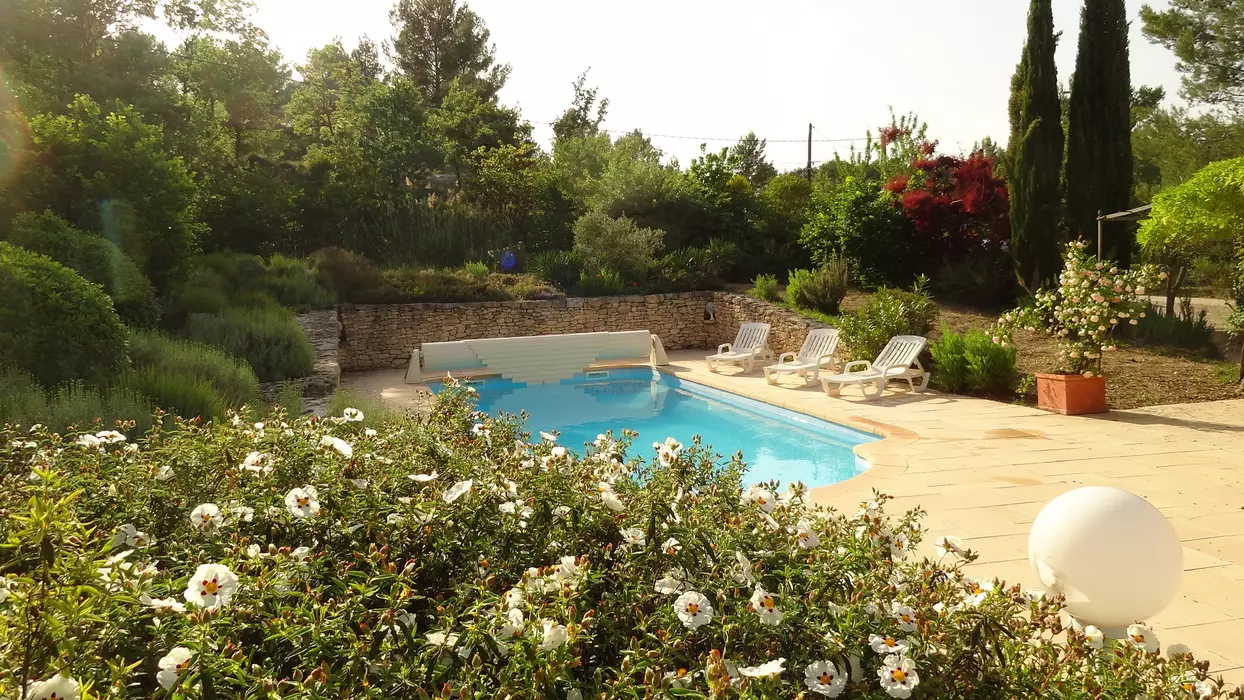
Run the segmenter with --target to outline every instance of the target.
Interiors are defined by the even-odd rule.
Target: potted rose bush
[[[93,427],[62,436],[37,427],[0,429],[0,697],[25,700],[120,698],[432,698],[536,700],[712,698],[937,698],[941,699],[1225,697],[1229,695],[1184,648],[1163,651],[1151,631],[1137,624],[1126,639],[1107,639],[1094,628],[1069,629],[1060,601],[963,570],[975,556],[953,537],[941,538],[931,559],[912,555],[921,536],[920,511],[889,517],[883,496],[845,514],[813,507],[799,484],[742,486],[741,458],[723,460],[704,445],[663,440],[636,449],[635,434],[603,435],[590,446],[561,445],[556,434],[527,436],[518,423],[476,414],[470,391],[452,387],[439,395],[428,418],[373,424],[359,410],[328,420],[252,416],[212,425],[184,422],[137,437]]]
[[[1107,411],[1105,379],[1100,366],[1103,354],[1117,350],[1114,338],[1120,326],[1135,325],[1145,316],[1146,302],[1143,298],[1146,288],[1166,275],[1149,264],[1123,270],[1086,252],[1085,242],[1075,241],[1067,244],[1057,289],[1039,291],[1031,304],[1005,313],[999,320],[993,332],[995,344],[1011,345],[1016,329],[1044,332],[1056,339],[1059,347],[1059,365],[1053,372],[1036,374],[1039,408],[1072,415]]]

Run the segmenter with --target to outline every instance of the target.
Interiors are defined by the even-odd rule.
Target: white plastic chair
[[[855,361],[847,363],[842,373],[821,378],[823,390],[831,397],[839,397],[841,388],[848,385],[863,385],[864,396],[870,400],[881,395],[888,380],[895,379],[907,381],[913,392],[920,392],[927,388],[930,375],[922,366],[918,357],[927,344],[927,339],[919,336],[895,336],[887,344],[875,361]],[[866,386],[872,384],[876,392],[870,395]]]
[[[722,363],[739,364],[748,372],[752,371],[755,361],[759,358],[772,359],[773,354],[767,345],[767,337],[770,331],[770,325],[766,323],[743,323],[740,328],[734,342],[720,345],[717,353],[706,357],[709,372],[716,372]]]
[[[809,332],[799,353],[784,353],[779,357],[778,364],[767,366],[763,370],[767,382],[772,385],[777,383],[778,377],[782,374],[794,374],[803,378],[808,385],[815,384],[822,369],[833,371],[837,367],[835,353],[839,338],[839,330],[830,328],[819,328]]]

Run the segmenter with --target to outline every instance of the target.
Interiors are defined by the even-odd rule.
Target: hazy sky
[[[776,142],[805,139],[809,121],[816,126],[815,139],[858,138],[887,119],[890,105],[898,112],[916,111],[948,152],[966,149],[986,134],[1004,143],[1008,132],[1006,106],[1010,80],[1026,34],[1027,0],[528,0],[468,0],[491,31],[499,60],[511,64],[514,72],[500,96],[535,124],[537,138],[546,145],[552,133],[546,125],[569,105],[573,78],[590,66],[589,82],[611,101],[605,129],[624,131],[639,127],[646,133],[730,139],[752,130],[769,140],[769,155],[781,170],[800,166],[806,158],[806,144]],[[308,49],[340,36],[349,49],[363,33],[379,42],[393,34],[388,18],[392,0],[259,0],[255,21],[294,64],[302,61]],[[1132,84],[1163,84],[1173,100],[1180,84],[1171,53],[1148,42],[1140,32],[1138,15],[1142,0],[1127,0],[1133,23],[1131,40]],[[1059,78],[1065,82],[1074,69],[1080,0],[1054,0],[1056,30],[1064,32],[1058,51]],[[701,140],[653,137],[656,145],[685,163],[698,152]],[[824,159],[850,143],[814,143],[814,159]],[[728,145],[729,141],[708,141],[710,149]],[[1166,6],[1168,0],[1148,0],[1155,6]]]

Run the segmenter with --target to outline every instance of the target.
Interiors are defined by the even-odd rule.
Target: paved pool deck
[[[893,387],[877,400],[865,401],[858,388],[846,388],[837,400],[795,378],[782,379],[779,386],[768,386],[759,370],[746,374],[734,367],[708,373],[701,351],[670,352],[670,367],[661,368],[679,377],[884,436],[883,440],[856,448],[873,465],[867,473],[843,483],[812,490],[815,502],[852,512],[876,490],[895,497],[888,508],[892,514],[918,505],[928,512],[923,552],[931,555],[936,537],[956,534],[982,557],[969,567],[978,575],[1031,586],[1038,584],[1027,563],[1026,543],[1031,524],[1043,506],[1061,493],[1085,485],[1111,485],[1141,495],[1167,516],[1182,541],[1185,571],[1179,598],[1152,620],[1164,647],[1181,641],[1231,683],[1244,684],[1244,400],[1162,406],[1083,417],[1060,416],[1024,406],[931,392],[913,394]],[[417,388],[402,383],[402,370],[344,376],[345,387],[407,407],[420,398]]]

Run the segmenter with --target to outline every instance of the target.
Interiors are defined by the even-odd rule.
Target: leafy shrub
[[[532,275],[500,273],[489,273],[484,276],[476,276],[464,270],[407,269],[385,270],[384,275],[395,299],[405,302],[435,302],[440,303],[544,299],[562,296],[559,292]]]
[[[676,292],[699,290],[718,289],[722,287],[724,273],[737,257],[739,249],[734,243],[713,238],[705,247],[684,248],[672,251],[658,260],[656,264],[657,276],[657,287],[663,291]]]
[[[916,270],[914,262],[922,259],[922,251],[911,249],[916,238],[912,224],[895,205],[890,195],[875,181],[863,178],[849,177],[839,185],[816,190],[809,208],[809,218],[800,235],[800,239],[816,263],[824,265],[834,258],[843,258],[849,263],[859,283],[867,287],[908,285]]]
[[[46,387],[52,387],[78,378],[92,384],[105,384],[127,365],[124,327],[114,311],[112,302],[101,288],[88,282],[72,270],[43,256],[0,241],[0,363],[27,371]]]
[[[263,290],[282,305],[295,308],[323,308],[331,306],[336,301],[333,293],[320,284],[316,268],[307,260],[276,255],[272,255],[267,262],[266,271],[262,278]]]
[[[219,348],[231,356],[245,360],[261,382],[277,381],[310,375],[314,364],[314,351],[302,329],[289,313],[255,309],[230,309],[218,314],[192,314],[187,320],[186,335],[192,340]]]
[[[126,375],[121,382],[128,389],[147,398],[151,403],[179,416],[189,418],[199,417],[205,420],[223,418],[228,407],[228,402],[206,378],[177,369],[155,366],[146,366]]]
[[[603,268],[594,274],[586,270],[582,272],[576,290],[577,295],[585,297],[594,297],[615,296],[625,294],[628,287],[619,273],[609,268]]]
[[[958,261],[944,266],[938,272],[932,284],[933,289],[940,299],[982,308],[999,309],[1012,305],[1016,299],[1019,289],[1013,270],[1013,264],[1008,254],[983,251]]]
[[[662,248],[664,233],[658,229],[641,228],[624,216],[615,219],[600,211],[592,211],[578,219],[574,224],[575,250],[585,266],[594,269],[608,267],[614,270],[627,281],[639,281],[645,278],[657,252]]]
[[[1184,297],[1175,316],[1167,316],[1153,304],[1148,304],[1145,312],[1142,312],[1132,335],[1135,340],[1143,344],[1184,348],[1202,353],[1209,357],[1219,357],[1219,347],[1213,341],[1214,327],[1207,322],[1207,310],[1195,311],[1190,298]]]
[[[883,288],[872,295],[863,307],[855,313],[841,317],[839,324],[842,341],[849,351],[851,360],[875,358],[893,336],[900,335],[927,336],[937,315],[937,308],[921,283],[917,283],[911,292],[887,288]]]
[[[275,683],[299,697],[432,697],[444,686],[464,698],[662,697],[793,698],[806,691],[805,679],[828,672],[826,693],[845,687],[851,665],[859,667],[843,697],[889,699],[878,678],[895,679],[885,665],[905,664],[904,695],[951,700],[1056,697],[1170,698],[1181,681],[1218,688],[1189,653],[1163,658],[1131,640],[1089,638],[1061,622],[1063,599],[968,576],[963,564],[976,558],[950,542],[938,560],[911,557],[922,536],[919,510],[891,518],[884,495],[854,515],[818,508],[797,484],[778,502],[769,483],[744,491],[742,457],[723,461],[702,445],[666,447],[663,458],[605,438],[584,459],[543,442],[514,449],[522,428],[508,421],[480,420],[464,392],[442,392],[427,420],[384,424],[289,419],[290,432],[221,422],[166,432],[127,453],[118,443],[89,448],[44,432],[0,431],[0,530],[6,534],[6,574],[22,577],[4,603],[6,619],[24,622],[0,626],[0,687],[12,697],[18,668],[39,681],[56,673],[121,697],[244,697]],[[156,660],[180,646],[166,673],[158,673]],[[904,645],[903,654],[882,654],[887,636]],[[30,454],[47,454],[32,482]]]
[[[477,262],[469,262],[464,265],[463,270],[469,275],[475,277],[485,277],[489,275],[491,270],[488,264],[476,261]]]
[[[7,423],[29,426],[39,424],[52,431],[63,431],[72,424],[85,429],[95,424],[96,419],[104,429],[115,429],[117,421],[132,421],[135,425],[123,431],[135,436],[145,432],[151,425],[152,407],[143,396],[121,386],[94,388],[77,381],[72,381],[50,390],[42,389],[30,374],[21,370],[0,367],[0,425]]]
[[[337,298],[355,303],[389,303],[400,300],[400,296],[377,267],[368,259],[358,254],[339,248],[327,247],[319,250],[311,255],[311,260],[324,284],[336,294]]]
[[[281,387],[276,397],[275,404],[281,408],[287,415],[294,416],[302,415],[304,408],[304,399],[302,387],[298,382],[289,382]]]
[[[256,402],[259,398],[258,380],[249,365],[226,354],[217,348],[197,342],[177,339],[155,332],[133,333],[130,338],[130,356],[137,369],[153,368],[169,374],[178,374],[202,380],[211,385],[229,407],[238,407],[244,404]],[[167,409],[171,407],[160,405]]]
[[[767,274],[761,274],[756,276],[753,282],[753,287],[750,292],[751,296],[766,302],[776,303],[781,301],[781,294],[778,289],[778,282],[776,276]]]
[[[101,286],[112,299],[118,316],[129,325],[146,328],[154,326],[159,320],[160,309],[151,284],[133,261],[124,254],[118,246],[103,237],[89,234],[72,226],[68,222],[49,212],[39,215],[25,211],[14,218],[9,238],[11,243],[48,257],[72,269],[89,281]]]
[[[980,330],[971,330],[961,335],[943,326],[940,338],[929,346],[935,367],[932,373],[932,382],[938,388],[952,393],[969,394],[981,394],[999,397],[1013,395],[1018,385],[1019,375],[1016,365],[1016,353],[1014,347],[1004,347],[993,342],[991,336]]]
[[[790,272],[787,288],[787,300],[797,307],[817,311],[829,315],[835,315],[839,313],[841,302],[845,296],[849,285],[849,270],[844,262],[834,258],[825,267],[815,270],[794,270]]]
[[[571,251],[543,251],[531,255],[528,259],[526,268],[529,273],[552,284],[562,291],[567,291],[573,288],[579,279],[582,267],[579,261]]]

